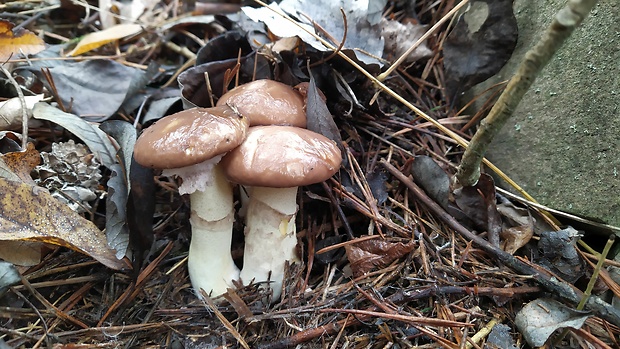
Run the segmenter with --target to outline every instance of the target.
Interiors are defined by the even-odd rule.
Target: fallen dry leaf
[[[406,53],[409,48],[420,39],[427,29],[427,25],[414,24],[407,22],[402,23],[398,21],[382,18],[380,24],[382,28],[382,36],[385,41],[384,59],[394,60]],[[406,57],[405,61],[410,63],[421,59],[433,56],[433,51],[429,49],[427,43],[423,42]]]
[[[0,257],[3,260],[19,266],[33,266],[39,264],[42,259],[42,249],[46,244],[28,241],[3,241],[0,245]]]
[[[536,263],[551,271],[567,282],[573,283],[580,279],[586,272],[586,266],[584,260],[578,252],[576,247],[577,241],[581,238],[581,234],[573,228],[569,226],[567,228],[557,231],[544,232],[540,236],[538,243],[538,256],[532,258]]]
[[[21,128],[23,119],[22,110],[22,105],[20,100],[17,96],[6,101],[0,103],[0,131],[7,130],[11,130]],[[32,115],[32,109],[36,103],[42,100],[44,96],[42,93],[38,95],[30,96],[25,96],[24,98],[26,105],[28,118],[31,119]]]
[[[110,268],[117,270],[128,267],[123,262],[115,257],[115,251],[107,246],[105,235],[91,222],[87,220],[51,196],[45,189],[20,182],[0,178],[0,241],[30,241],[41,242],[70,248],[88,255]]]
[[[515,227],[511,227],[502,231],[500,234],[501,242],[501,248],[508,253],[513,254],[519,249],[524,246],[530,241],[533,236],[533,223],[530,219],[530,224]]]
[[[91,51],[104,45],[136,34],[143,30],[139,24],[120,24],[98,32],[96,32],[86,35],[68,55],[69,56],[76,56]]]
[[[577,329],[582,328],[585,322],[591,315],[589,312],[576,310],[555,300],[546,298],[539,298],[525,305],[517,314],[515,318],[515,324],[529,345],[533,347],[539,347],[543,346],[554,332],[559,329],[570,328]]]
[[[513,0],[481,0],[471,2],[468,11],[462,15],[445,41],[443,47],[445,74],[446,78],[445,87],[451,106],[456,102],[461,94],[473,86],[496,74],[510,58],[517,42],[518,34],[517,22],[513,12]]]
[[[32,143],[28,143],[26,151],[12,152],[0,155],[0,156],[8,168],[14,173],[24,182],[31,185],[35,185],[30,173],[40,162],[40,155]]]
[[[387,266],[395,260],[400,258],[411,252],[414,247],[414,242],[410,241],[406,243],[398,242],[391,242],[383,240],[368,240],[357,243],[346,245],[345,248],[347,257],[350,263],[354,277],[359,277],[373,270],[382,268]]]
[[[6,20],[0,20],[0,62],[4,62],[12,56],[22,53],[26,55],[35,54],[45,49],[44,41],[28,30],[21,28],[13,30],[14,24]]]
[[[495,246],[499,246],[499,234],[502,230],[501,221],[501,217],[496,207],[495,188],[492,177],[486,174],[482,174],[478,182],[475,186],[461,188],[454,191],[454,195],[455,201],[458,206],[476,226],[476,228],[482,231],[487,231],[489,235],[489,242]]]

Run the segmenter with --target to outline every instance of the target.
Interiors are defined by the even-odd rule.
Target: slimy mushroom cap
[[[250,121],[250,126],[265,125],[287,125],[305,128],[306,124],[305,101],[301,94],[290,86],[273,80],[256,80],[239,86],[226,93],[218,100],[217,105],[220,106],[228,104],[238,109],[241,114],[247,117]]]
[[[210,108],[194,108],[164,117],[145,130],[137,140],[134,150],[134,156],[136,161],[144,166],[160,169],[180,168],[200,163],[227,152],[241,144],[245,137],[248,129],[248,119],[236,113],[229,106]]]
[[[295,187],[321,182],[331,177],[339,168],[342,160],[341,153],[335,142],[317,133],[301,128],[286,126],[258,126],[250,128],[246,140],[238,147],[231,151],[222,159],[221,164],[227,177],[233,182],[243,185],[278,188]]]

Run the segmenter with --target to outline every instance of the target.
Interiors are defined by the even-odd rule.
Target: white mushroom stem
[[[273,291],[273,300],[277,300],[281,295],[284,273],[284,268],[286,261],[293,262],[298,261],[296,250],[297,239],[296,234],[295,217],[297,210],[296,200],[297,196],[297,187],[287,188],[275,188],[253,187],[249,201],[246,221],[245,236],[244,262],[240,277],[245,284],[253,280],[255,283],[271,281],[270,286]]]
[[[193,174],[189,174],[183,169],[175,169],[175,173],[183,178],[184,182],[179,189],[180,192],[195,190],[189,193],[191,209],[190,221],[192,229],[192,236],[189,250],[188,263],[189,276],[193,287],[199,297],[201,296],[200,288],[213,296],[217,296],[226,292],[227,288],[234,287],[232,281],[239,279],[239,270],[234,263],[231,254],[232,233],[234,217],[233,198],[232,187],[218,166],[214,164],[220,158],[213,160],[205,166],[201,166],[200,171],[190,170],[194,173],[200,172],[201,179],[197,179]],[[186,189],[185,185],[189,185],[192,189]],[[196,186],[196,182],[201,184]]]

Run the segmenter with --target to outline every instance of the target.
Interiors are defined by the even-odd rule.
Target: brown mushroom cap
[[[216,106],[220,106],[228,104],[238,109],[239,112],[250,120],[250,126],[265,125],[287,125],[306,128],[305,102],[303,97],[294,89],[290,86],[273,80],[257,80],[252,82],[241,85],[224,94],[218,101]]]
[[[256,126],[249,129],[247,138],[241,145],[227,154],[220,163],[230,181],[243,185],[282,188],[301,186],[321,182],[331,177],[339,168],[342,160],[341,153],[336,143],[321,135],[305,129],[287,126]]]
[[[134,158],[140,165],[160,169],[167,169],[185,167],[203,162],[239,146],[245,138],[248,128],[248,119],[235,113],[232,109],[227,106],[210,108],[194,108],[182,111],[178,113],[164,117],[145,130],[137,140],[134,150]]]

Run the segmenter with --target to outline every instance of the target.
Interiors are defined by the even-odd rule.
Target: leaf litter
[[[31,1],[20,5],[20,10],[41,10],[46,21],[35,18],[27,24],[31,31],[42,30],[55,34],[47,49],[24,61],[18,46],[12,48],[14,72],[27,94],[49,97],[34,106],[33,116],[42,122],[28,129],[33,147],[20,156],[51,152],[54,143],[73,141],[87,146],[87,157],[99,160],[96,198],[87,202],[91,208],[79,214],[40,186],[28,181],[33,163],[24,168],[0,156],[0,230],[4,241],[45,243],[31,250],[42,259],[18,268],[22,285],[9,287],[8,295],[21,295],[36,302],[1,298],[10,303],[0,315],[12,321],[3,325],[6,343],[12,347],[67,346],[184,347],[247,347],[266,348],[303,347],[463,347],[472,340],[481,346],[490,326],[489,344],[510,346],[531,339],[534,324],[509,328],[519,316],[530,319],[529,308],[554,307],[546,303],[529,303],[546,291],[563,300],[562,307],[572,309],[569,300],[592,271],[576,248],[577,235],[562,236],[543,224],[547,219],[534,208],[511,202],[497,193],[490,177],[456,195],[449,181],[462,155],[446,135],[383,93],[372,103],[376,87],[342,57],[264,7],[226,15],[188,15],[194,8],[143,7],[142,16],[130,16],[147,30],[136,36],[107,34],[93,26],[75,26],[86,16],[87,8],[63,2],[53,13]],[[282,299],[269,306],[262,301],[269,289],[241,285],[206,305],[194,297],[183,260],[189,247],[188,200],[176,194],[177,182],[136,165],[130,156],[137,131],[163,116],[180,110],[179,97],[186,106],[207,106],[234,85],[265,77],[293,85],[309,83],[308,111],[316,130],[339,142],[347,159],[339,174],[321,185],[305,187],[299,198],[298,233],[301,262],[288,266]],[[452,1],[387,2],[383,1],[314,2],[297,0],[281,2],[282,8],[335,46],[345,38],[342,53],[375,75],[453,7]],[[487,54],[462,61],[450,45],[489,43],[482,32],[458,37],[460,23],[452,30],[446,25],[423,43],[385,84],[441,123],[472,137],[467,116],[454,115],[454,86],[467,86],[504,63],[484,63],[490,54],[511,55],[492,46],[466,52]],[[600,334],[595,345],[613,346],[620,330],[614,316],[595,309],[584,316],[571,312],[574,321],[556,321],[533,346],[547,341],[548,333],[569,326],[580,330],[562,339],[567,345],[593,340],[586,331]],[[95,34],[105,37],[78,57],[66,56],[76,45],[64,39]],[[236,223],[231,255],[239,262],[243,253],[243,222]],[[493,30],[493,23],[511,20],[506,2],[501,2],[490,23],[479,28]],[[19,151],[19,138],[0,140],[3,154]],[[77,185],[53,170],[64,187]],[[41,318],[46,325],[22,330]],[[476,66],[476,59],[488,68],[457,70]],[[563,292],[548,291],[557,282]],[[17,2],[8,2],[8,10],[13,12]],[[115,20],[100,27],[115,27]]]

